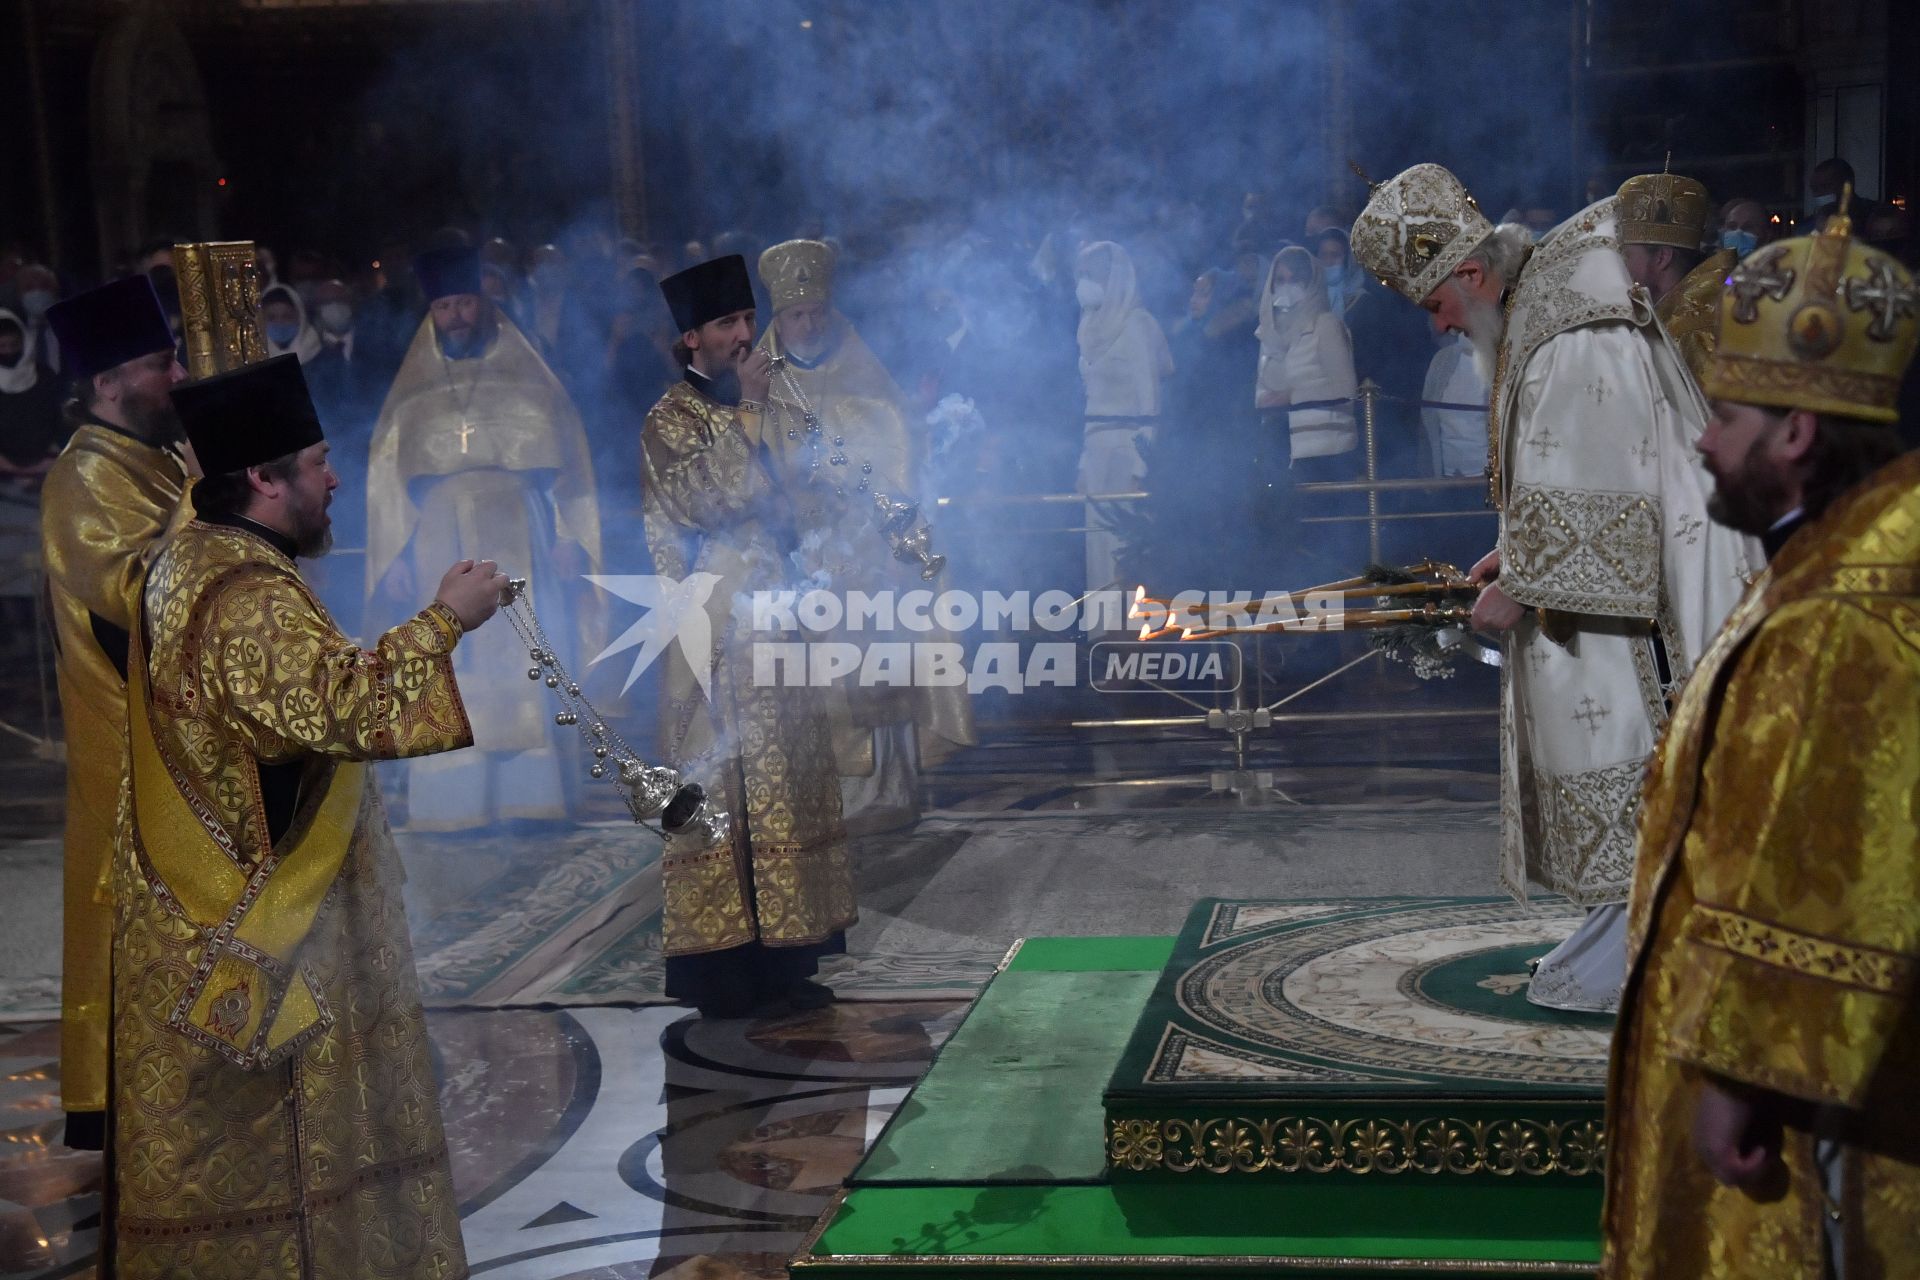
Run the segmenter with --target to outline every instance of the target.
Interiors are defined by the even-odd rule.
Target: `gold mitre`
[[[1800,408],[1882,423],[1896,422],[1900,381],[1920,339],[1920,293],[1908,271],[1888,254],[1853,239],[1845,209],[1849,191],[1837,213],[1820,233],[1779,242],[1752,253],[1733,269],[1721,299],[1716,350],[1701,381],[1708,398],[1788,409]]]
[[[791,306],[806,302],[831,302],[835,256],[832,247],[821,241],[800,239],[783,242],[768,249],[761,255],[758,265],[760,277],[770,294],[773,312],[777,314]]]
[[[1684,176],[1663,173],[1638,175],[1625,181],[1617,192],[1618,226],[1623,244],[1663,245],[1698,251],[1701,246],[1710,209],[1708,191],[1702,183]]]
[[[1416,303],[1423,302],[1454,269],[1487,239],[1494,229],[1461,182],[1443,166],[1421,163],[1374,187],[1369,200],[1353,227],[1349,243],[1356,260],[1385,284]]]

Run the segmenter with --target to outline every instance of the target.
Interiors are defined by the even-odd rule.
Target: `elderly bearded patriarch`
[[[1489,471],[1501,519],[1498,546],[1472,570],[1483,589],[1472,617],[1477,629],[1508,633],[1502,705],[1502,881],[1518,894],[1532,878],[1594,910],[1578,931],[1538,965],[1528,996],[1553,1008],[1615,1009],[1624,975],[1624,903],[1633,867],[1633,827],[1642,768],[1667,717],[1668,695],[1682,683],[1760,561],[1756,545],[1707,521],[1707,482],[1693,450],[1705,422],[1705,403],[1622,258],[1615,199],[1598,202],[1535,243],[1524,226],[1492,226],[1452,173],[1427,163],[1377,187],[1352,232],[1353,251],[1369,270],[1432,315],[1435,326],[1466,334],[1492,386]]]

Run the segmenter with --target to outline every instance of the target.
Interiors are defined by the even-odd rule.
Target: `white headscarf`
[[[1113,242],[1101,241],[1087,245],[1077,257],[1076,278],[1082,277],[1102,283],[1104,297],[1096,307],[1082,309],[1078,330],[1081,369],[1084,374],[1090,363],[1106,354],[1127,331],[1135,312],[1141,313],[1151,331],[1149,355],[1160,378],[1173,373],[1172,355],[1159,326],[1140,304],[1134,267],[1124,248]]]
[[[270,296],[289,301],[296,311],[299,327],[293,342],[283,346],[265,336],[265,325],[262,321],[262,330],[271,356],[276,357],[291,352],[297,355],[300,364],[304,366],[321,353],[324,347],[323,340],[315,327],[309,322],[305,305],[297,290],[289,286],[277,283],[268,286],[262,293],[261,300],[264,305]]]
[[[0,322],[10,322],[17,325],[23,337],[23,352],[20,360],[13,367],[0,367],[0,394],[21,394],[32,389],[37,383],[38,366],[35,332],[13,311],[0,308]]]
[[[1283,352],[1300,335],[1311,330],[1321,316],[1330,310],[1321,265],[1312,253],[1299,245],[1288,245],[1277,254],[1268,269],[1261,295],[1257,332],[1263,350],[1273,353]],[[1303,297],[1292,306],[1276,310],[1276,277],[1283,263],[1287,266],[1296,282],[1304,286]]]

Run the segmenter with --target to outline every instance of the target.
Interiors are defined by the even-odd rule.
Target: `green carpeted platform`
[[[1206,900],[1197,904],[1105,1090],[1108,1154],[1115,1178],[1219,1174],[1394,1173],[1600,1177],[1604,1082],[1611,1018],[1545,1010],[1526,1001],[1527,963],[1571,933],[1582,913],[1564,903],[1524,906],[1504,898],[1393,897],[1281,901]]]
[[[1107,1177],[1101,1090],[1169,964],[1171,939],[1029,939],[996,976],[790,1265],[795,1275],[814,1279],[887,1272],[1010,1277],[1049,1275],[1183,1275],[1216,1269],[1275,1276],[1375,1276],[1590,1275],[1597,1260],[1598,1182],[1568,1178],[1315,1177],[1291,1179],[1212,1178],[1125,1182]]]
[[[1172,949],[1166,939],[1039,939],[1023,944],[992,984],[993,999],[980,999],[855,1174],[851,1186],[898,1183],[1094,1182],[1103,1176],[1101,1089],[1131,1030],[1132,1012],[1141,1009]],[[1051,1122],[1015,1128],[981,1119],[1026,1113],[1036,1098],[1046,1098]]]

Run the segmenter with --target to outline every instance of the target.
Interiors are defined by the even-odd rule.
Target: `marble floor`
[[[843,1003],[821,1011],[775,1019],[705,1022],[677,1007],[439,1012],[429,1016],[472,1273],[503,1280],[610,1280],[656,1276],[704,1280],[783,1276],[785,1260],[961,1017],[962,1002]],[[46,1277],[91,1277],[98,1234],[99,1157],[59,1146],[56,1025],[0,1026],[0,1275]]]
[[[763,1020],[701,1021],[687,1009],[637,999],[553,1007],[430,1010],[429,1017],[473,1274],[502,1280],[773,1277],[965,1012],[964,991],[899,992],[846,979],[862,995],[821,1011]],[[1128,731],[1084,734],[998,732],[928,777],[920,829],[860,845],[862,904],[872,918],[870,950],[907,955],[1004,952],[1008,932],[1172,932],[1193,898],[1210,893],[1392,893],[1418,882],[1473,893],[1492,880],[1493,723],[1480,717],[1437,724],[1278,727],[1236,762],[1223,737]],[[58,1025],[32,1013],[0,1025],[0,1276],[90,1277],[99,1228],[100,1159],[59,1145]],[[59,765],[26,752],[0,753],[0,865],[11,897],[0,912],[13,936],[58,920]],[[0,969],[48,943],[0,936]]]

